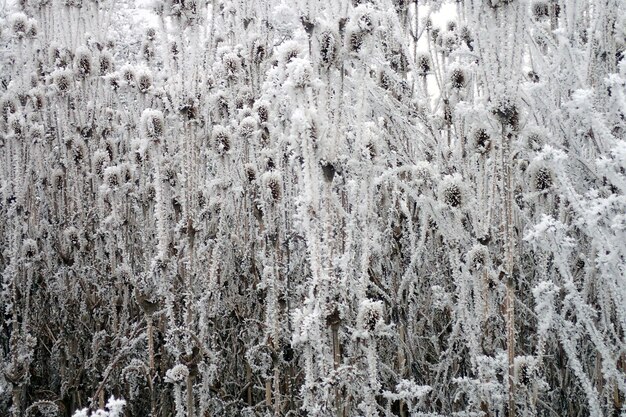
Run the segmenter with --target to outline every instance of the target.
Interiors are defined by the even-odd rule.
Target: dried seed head
[[[38,249],[36,241],[32,239],[25,239],[23,243],[22,244],[22,253],[25,258],[32,258],[38,253]]]
[[[104,182],[109,188],[114,189],[118,187],[121,183],[122,179],[121,178],[121,171],[119,166],[109,166],[104,171]]]
[[[154,41],[156,37],[156,29],[152,27],[146,29],[145,36],[148,41]]]
[[[526,139],[527,145],[528,148],[533,151],[539,151],[542,149],[544,141],[539,133],[535,132],[531,132],[533,133],[528,134]]]
[[[166,381],[172,383],[182,383],[186,380],[189,375],[189,370],[187,366],[183,364],[177,364],[166,372]]]
[[[100,178],[102,179],[104,177],[104,173],[107,165],[110,162],[109,155],[105,150],[99,149],[94,153],[92,161],[92,172]]]
[[[59,167],[60,168],[55,169],[52,174],[51,177],[51,185],[53,189],[53,190],[57,190],[59,191],[63,189],[64,188],[65,180],[65,173],[64,169]]]
[[[23,13],[19,12],[11,15],[10,20],[11,28],[14,35],[20,39],[26,35],[28,28],[28,17]]]
[[[262,44],[260,40],[256,40],[253,44],[252,48],[251,53],[252,62],[257,65],[261,63],[266,57],[267,53],[266,52],[266,48],[264,44]]]
[[[238,75],[241,67],[241,61],[237,54],[233,53],[227,53],[222,57],[222,61],[226,75],[227,79],[231,80],[235,79]]]
[[[252,183],[256,180],[257,176],[257,170],[255,165],[253,164],[246,164],[244,168],[244,170],[245,176],[248,182]]]
[[[255,105],[257,114],[261,123],[265,123],[268,121],[269,115],[269,104],[266,102],[257,102]]]
[[[72,150],[72,154],[74,162],[79,165],[84,161],[88,154],[88,150],[85,142],[81,139],[73,141]]]
[[[142,44],[142,45],[141,49],[142,55],[145,60],[149,62],[154,59],[156,53],[155,52],[155,48],[153,43],[148,41],[147,41]]]
[[[539,191],[543,191],[548,189],[554,184],[553,174],[552,170],[546,166],[539,165],[534,167],[531,170],[531,179],[534,190]]]
[[[101,75],[105,75],[112,71],[113,71],[114,67],[113,62],[113,58],[110,52],[106,51],[104,51],[100,53],[99,60],[99,74]]]
[[[142,112],[141,123],[142,131],[145,137],[154,141],[159,141],[163,136],[165,128],[163,114],[161,111],[152,109],[147,109]]]
[[[147,68],[139,71],[136,77],[136,85],[140,92],[144,94],[148,92],[151,88],[153,84],[153,80],[151,72]]]
[[[270,171],[263,174],[263,180],[269,200],[275,202],[281,199],[282,192],[282,177],[278,172],[274,171]]]
[[[455,208],[461,206],[463,202],[463,195],[462,180],[459,174],[445,176],[440,185],[440,197],[443,202],[451,207]]]
[[[297,88],[303,88],[307,87],[310,83],[312,78],[312,71],[310,63],[307,59],[295,58],[287,65],[287,76],[290,82],[294,84],[292,85]]]
[[[354,31],[348,34],[348,46],[350,51],[353,52],[359,52],[363,44],[364,40],[364,32],[358,31]]]
[[[215,150],[218,155],[222,156],[230,152],[231,146],[231,138],[228,129],[224,127],[216,124],[213,128],[213,134],[212,132],[213,139],[213,143],[215,147]]]
[[[541,19],[549,17],[549,6],[546,0],[536,0],[531,3],[531,12],[533,16],[536,20],[541,20]]]
[[[479,128],[474,131],[473,135],[473,141],[474,149],[480,154],[486,154],[489,150],[491,146],[491,140],[489,134],[485,128]]]
[[[79,232],[76,227],[69,227],[64,230],[63,235],[65,245],[66,249],[73,250],[81,248],[81,237]]]
[[[384,324],[383,305],[382,301],[374,301],[368,299],[361,301],[357,315],[357,329],[364,333],[363,336],[369,335],[373,332],[380,326]]]
[[[453,69],[450,75],[450,81],[452,88],[460,89],[461,88],[465,86],[466,82],[466,77],[465,72],[463,69],[459,68],[454,68],[456,69]]]
[[[256,120],[252,117],[245,117],[241,122],[238,129],[238,133],[242,138],[247,139],[251,138],[257,127]]]
[[[59,92],[63,93],[67,92],[70,88],[73,82],[73,76],[71,72],[67,70],[60,69],[53,72],[53,80],[54,84]]]
[[[279,55],[281,60],[284,64],[288,64],[291,60],[295,58],[299,58],[302,54],[302,50],[301,46],[298,42],[294,41],[289,41],[284,44],[279,50]]]
[[[421,75],[425,75],[430,72],[431,68],[430,54],[426,53],[420,53],[417,57],[416,61],[417,65],[417,68],[420,74]]]
[[[136,76],[136,72],[134,67],[129,64],[125,64],[121,69],[122,77],[128,84],[132,84],[135,80]]]
[[[446,25],[446,29],[449,31],[455,31],[457,27],[457,23],[454,21],[448,21]]]
[[[76,52],[75,59],[75,67],[76,73],[79,78],[84,78],[90,75],[92,71],[92,59],[91,52],[85,47],[79,47]]]
[[[320,59],[323,65],[327,66],[333,63],[337,57],[337,52],[338,48],[335,34],[329,30],[325,30],[320,34],[318,42],[319,42],[319,49]]]
[[[467,258],[468,268],[472,271],[478,271],[482,269],[488,265],[489,259],[489,253],[487,247],[481,244],[475,244],[472,248],[467,254],[466,260]]]

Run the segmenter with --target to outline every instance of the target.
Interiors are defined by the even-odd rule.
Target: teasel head
[[[66,228],[63,232],[63,244],[65,248],[66,252],[72,252],[76,250],[80,250],[84,243],[81,235],[79,231],[76,227],[71,226]]]
[[[262,124],[267,122],[269,118],[269,105],[270,104],[265,101],[258,101],[260,102],[256,102],[254,107],[256,111],[259,121]]]
[[[104,184],[111,190],[115,189],[120,186],[122,182],[121,173],[119,166],[108,166],[104,171]]]
[[[451,88],[457,89],[461,89],[466,85],[467,81],[467,76],[466,71],[459,67],[455,67],[451,72],[449,77]]]
[[[76,51],[74,62],[76,73],[77,76],[82,79],[88,77],[92,72],[92,56],[91,52],[87,47],[81,46]]]
[[[215,151],[218,155],[223,156],[229,153],[231,148],[231,137],[230,133],[227,128],[216,124],[213,128],[212,137]]]
[[[55,169],[54,169],[51,176],[51,186],[53,191],[60,191],[64,189],[65,187],[65,170],[63,167],[59,167]]]
[[[266,47],[260,40],[256,40],[253,44],[252,48],[251,53],[252,62],[257,65],[259,65],[266,58],[267,52]]]
[[[101,179],[104,177],[104,173],[107,166],[110,161],[108,153],[105,150],[99,149],[94,152],[92,160],[92,173]]]
[[[534,19],[539,20],[549,17],[550,12],[549,11],[549,6],[547,0],[536,0],[531,3],[531,12]]]
[[[361,300],[357,315],[357,328],[361,333],[363,337],[371,337],[376,330],[384,324],[383,304],[382,301],[374,301],[369,299]]]
[[[280,61],[285,65],[291,62],[293,59],[301,57],[302,53],[302,47],[298,42],[294,41],[289,41],[280,47],[278,52]]]
[[[489,252],[487,247],[481,244],[477,243],[472,248],[467,254],[466,257],[468,268],[471,272],[479,271],[482,270],[490,264]]]
[[[554,173],[552,169],[547,165],[543,163],[534,163],[529,166],[531,185],[534,191],[545,191],[549,189],[553,186],[554,182]]]
[[[444,177],[440,184],[439,191],[439,199],[452,208],[457,208],[463,205],[464,201],[464,195],[461,176],[458,173],[453,175],[449,175]]]
[[[160,110],[151,109],[147,109],[142,112],[141,121],[141,129],[144,137],[154,142],[159,142],[163,138],[165,131],[165,126],[163,114]]]
[[[241,61],[240,57],[236,54],[231,52],[226,54],[222,58],[222,62],[227,79],[232,80],[236,79],[239,74],[241,67]]]
[[[99,75],[103,76],[108,74],[114,70],[114,63],[113,58],[110,52],[105,50],[100,53],[99,58]]]
[[[484,155],[488,153],[491,147],[491,139],[487,129],[482,127],[478,127],[480,128],[475,129],[472,135],[473,142],[473,146],[477,153]]]
[[[238,129],[239,136],[244,139],[250,139],[253,135],[257,128],[257,124],[254,118],[249,116],[244,118],[240,123]]]
[[[83,163],[88,156],[88,149],[86,145],[84,140],[80,138],[77,139],[72,142],[72,159],[76,165],[82,167]]]
[[[121,75],[123,79],[126,83],[130,85],[134,84],[136,77],[136,72],[135,68],[131,65],[129,64],[125,64],[121,69]]]
[[[27,259],[31,259],[35,257],[38,253],[38,248],[37,243],[35,240],[28,238],[23,241],[22,246],[22,256]]]
[[[358,53],[361,49],[363,45],[364,41],[365,33],[361,31],[352,31],[347,34],[347,42],[349,51],[352,52]]]
[[[155,49],[154,43],[150,41],[145,41],[142,43],[141,50],[143,58],[146,62],[150,62],[154,59],[156,54]]]
[[[339,48],[336,35],[333,31],[326,29],[318,36],[319,52],[321,63],[325,66],[329,66],[335,62],[337,58]]]
[[[141,93],[145,94],[151,90],[153,83],[153,79],[152,74],[149,70],[143,69],[137,72],[136,79],[136,85],[138,89]]]
[[[277,202],[281,199],[282,193],[282,176],[277,171],[273,170],[263,174],[262,179],[268,199],[272,202]]]
[[[62,94],[64,94],[69,91],[74,81],[72,72],[68,70],[64,69],[59,69],[54,71],[52,75],[53,79],[53,83],[58,91]]]
[[[11,15],[9,20],[10,20],[11,29],[13,33],[13,35],[20,39],[24,38],[26,36],[28,29],[28,18],[24,13],[18,12]]]
[[[258,173],[255,165],[250,163],[249,163],[244,166],[244,174],[246,179],[248,183],[253,183],[256,181]]]

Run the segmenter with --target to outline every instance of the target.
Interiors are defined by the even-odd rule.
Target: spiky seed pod
[[[473,136],[473,144],[476,151],[480,154],[486,154],[490,150],[491,144],[491,139],[486,129],[484,128],[479,128],[474,131]]]
[[[222,57],[222,61],[226,75],[227,79],[232,80],[236,79],[238,75],[241,68],[241,59],[234,53],[227,53]]]
[[[552,170],[548,166],[538,166],[531,168],[531,181],[533,189],[537,191],[543,191],[548,189],[554,184],[553,174]]]
[[[27,37],[33,39],[37,37],[38,33],[38,24],[36,20],[34,19],[29,19],[28,21],[28,25],[26,33]]]
[[[528,134],[526,139],[527,145],[528,148],[533,151],[539,151],[541,150],[543,146],[543,142],[544,142],[540,134],[536,132],[531,132],[533,133]]]
[[[153,84],[153,80],[151,72],[145,69],[138,72],[136,79],[136,84],[139,91],[144,94],[148,92],[151,88]]]
[[[463,88],[466,84],[467,81],[465,71],[461,68],[456,68],[454,69],[453,69],[450,75],[450,81],[452,88],[458,89]]]
[[[39,142],[44,139],[45,135],[45,133],[44,126],[40,124],[31,124],[28,134],[29,137],[32,142],[35,143]]]
[[[464,42],[470,51],[473,51],[473,37],[471,33],[469,28],[467,26],[463,26],[460,31],[460,37],[463,42]]]
[[[374,301],[367,299],[361,301],[359,307],[357,315],[357,329],[361,332],[363,337],[367,337],[379,327],[384,324],[383,305],[382,301]]]
[[[448,21],[446,25],[447,32],[448,31],[455,31],[457,27],[457,23],[454,21]]]
[[[3,98],[1,105],[2,117],[5,122],[7,122],[9,117],[17,111],[18,105],[17,100],[13,97],[6,95]]]
[[[215,150],[218,155],[223,156],[229,152],[231,148],[231,137],[228,129],[219,125],[213,126],[213,133],[212,133]]]
[[[540,20],[549,17],[549,7],[548,3],[544,0],[536,0],[531,3],[531,12],[533,16],[536,20]]]
[[[38,250],[37,244],[35,240],[28,238],[30,239],[25,239],[23,243],[22,244],[22,254],[24,257],[29,259],[34,257],[37,254]]]
[[[154,141],[159,141],[163,137],[165,129],[163,114],[161,111],[152,109],[147,109],[142,112],[141,125],[142,131],[145,137]]]
[[[107,165],[110,162],[108,153],[104,150],[100,149],[94,153],[92,160],[92,172],[97,176],[102,179],[104,177],[104,173]]]
[[[76,52],[75,59],[75,67],[76,73],[79,78],[85,78],[92,74],[92,59],[91,52],[85,47],[79,47]]]
[[[177,383],[184,383],[189,375],[189,370],[187,366],[183,364],[177,364],[166,372],[165,379],[168,382],[176,384]]]
[[[269,116],[269,104],[266,102],[257,102],[255,106],[256,107],[256,111],[260,122],[265,124],[268,120]]]
[[[9,117],[8,123],[10,132],[14,134],[15,136],[20,137],[24,133],[25,129],[23,116],[18,113]]]
[[[26,35],[28,28],[28,17],[23,13],[19,12],[11,15],[10,19],[11,29],[13,33],[18,39],[22,39]]]
[[[507,99],[503,99],[494,106],[492,110],[492,114],[494,114],[500,122],[502,124],[509,127],[514,130],[517,130],[519,126],[519,113],[516,105]]]
[[[292,59],[299,58],[302,54],[302,50],[301,46],[298,42],[294,41],[290,41],[285,43],[285,45],[280,48],[279,53],[278,51],[281,62],[285,64],[291,63]]]
[[[238,133],[242,138],[247,139],[251,138],[257,127],[256,120],[252,117],[245,117],[241,122],[238,129]]]
[[[320,34],[318,42],[319,42],[319,51],[321,63],[325,66],[329,66],[336,60],[338,47],[336,38],[332,31],[326,30]]]
[[[111,87],[113,91],[117,91],[119,89],[121,81],[119,76],[115,73],[109,75],[106,79],[108,81],[108,85]]]
[[[72,73],[68,70],[58,70],[53,73],[53,80],[54,84],[59,92],[64,93],[68,91],[72,85],[73,79]]]
[[[462,180],[459,174],[455,174],[444,177],[441,183],[439,192],[441,200],[442,201],[449,206],[455,208],[459,207],[463,204],[464,200],[463,195]]]
[[[117,166],[109,166],[104,171],[104,182],[109,188],[114,189],[118,187],[121,183],[121,169]]]
[[[136,78],[136,71],[134,67],[128,64],[125,64],[121,69],[122,78],[123,78],[125,82],[129,84],[133,84]]]
[[[245,177],[249,183],[253,183],[256,180],[257,176],[257,170],[255,165],[253,164],[246,164],[244,168]]]
[[[153,41],[156,39],[156,35],[157,33],[155,28],[151,27],[146,29],[145,36],[148,41]]]
[[[451,33],[446,33],[442,38],[442,44],[443,52],[445,55],[449,54],[457,48],[458,44],[457,38],[455,34]]]
[[[141,49],[143,58],[148,62],[152,61],[154,59],[156,54],[154,44],[151,42],[147,41],[142,44],[142,45]]]
[[[67,228],[63,232],[63,237],[65,249],[71,252],[77,249],[80,249],[83,243],[78,229],[72,226]]]
[[[294,87],[299,88],[304,88],[310,85],[312,78],[312,71],[310,63],[307,59],[295,58],[287,65],[287,73],[288,79],[292,82]]]
[[[251,54],[252,58],[252,62],[257,65],[259,65],[265,59],[267,54],[265,45],[261,44],[259,41],[255,41],[252,48]]]
[[[360,31],[354,31],[348,34],[348,46],[350,51],[358,53],[360,50],[363,44],[364,40],[364,32]]]
[[[51,176],[51,185],[53,190],[61,191],[64,187],[65,181],[65,172],[62,168],[58,168],[53,171],[53,172]]]
[[[126,162],[119,165],[120,170],[120,174],[122,182],[127,183],[128,183],[132,180],[133,172],[133,171],[129,163]]]
[[[177,174],[175,170],[171,166],[167,165],[162,170],[162,182],[166,183],[173,187],[175,187],[177,183]]]
[[[262,178],[268,197],[271,201],[275,202],[279,201],[282,195],[282,177],[277,171],[271,171],[264,174]]]
[[[472,248],[467,254],[466,258],[469,270],[473,272],[480,270],[489,265],[489,253],[487,247],[481,244],[475,244]]]
[[[76,165],[80,166],[87,156],[88,151],[87,147],[85,143],[81,138],[77,140],[73,141],[72,152],[73,159]]]
[[[99,60],[99,74],[103,76],[109,73],[114,70],[113,63],[113,58],[110,52],[106,51],[104,51],[100,53]]]

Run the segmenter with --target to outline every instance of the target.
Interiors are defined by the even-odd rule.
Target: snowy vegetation
[[[290,0],[156,0],[150,4],[154,25],[137,23],[135,5],[113,0],[24,0],[0,6],[0,414],[16,416],[502,416],[626,416],[626,3],[622,0]],[[442,19],[441,8],[453,11]]]

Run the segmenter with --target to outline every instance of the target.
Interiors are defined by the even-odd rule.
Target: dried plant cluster
[[[154,2],[155,27],[142,27],[130,19],[136,11],[124,2],[81,0],[25,0],[0,7],[0,412],[8,416],[463,416],[614,416],[626,414],[626,4],[619,0],[295,1],[231,1],[161,0]],[[453,12],[443,25],[433,18],[442,6]]]

